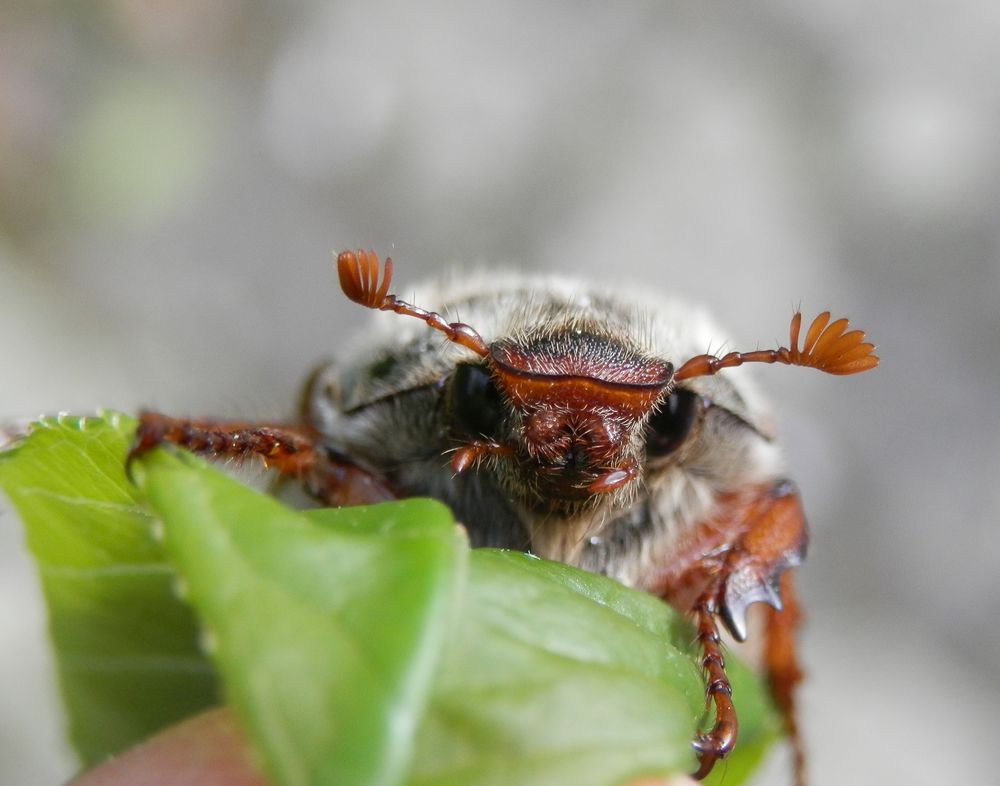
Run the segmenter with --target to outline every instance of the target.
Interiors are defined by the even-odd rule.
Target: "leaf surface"
[[[23,519],[42,579],[73,740],[86,762],[94,761],[218,700],[218,677],[276,786],[337,784],[488,785],[623,784],[647,775],[670,775],[693,769],[690,739],[704,718],[704,693],[689,625],[664,603],[601,577],[518,553],[469,549],[446,509],[429,499],[340,510],[292,511],[184,454],[156,450],[137,465],[143,493],[130,484],[121,469],[134,422],[110,415],[103,420],[44,421],[15,450],[0,454],[0,482]],[[730,662],[742,732],[736,753],[713,772],[710,782],[740,783],[776,736],[777,720],[758,677]],[[156,540],[151,508],[162,521],[165,541]],[[210,660],[197,643],[209,643]]]
[[[188,606],[179,600],[174,590],[175,572],[153,536],[155,522],[124,474],[124,458],[135,424],[131,418],[110,414],[104,418],[50,418],[34,423],[30,437],[0,455],[0,485],[24,523],[28,546],[37,565],[47,609],[61,691],[66,706],[69,736],[84,764],[97,762],[171,723],[218,702],[218,679],[198,645],[198,623]]]

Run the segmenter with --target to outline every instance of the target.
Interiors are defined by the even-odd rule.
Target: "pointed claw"
[[[728,577],[725,583],[724,596],[719,612],[726,627],[736,640],[743,641],[748,637],[746,616],[748,607],[754,603],[765,602],[778,612],[784,608],[779,589],[781,576],[785,570],[801,565],[805,556],[805,542],[797,549],[793,549],[786,552],[778,565],[769,574],[764,575],[758,566],[747,564],[739,568]]]
[[[758,602],[764,602],[780,611],[782,607],[781,598],[771,581],[759,576],[751,565],[729,576],[725,586],[725,598],[720,610],[721,617],[728,630],[737,641],[744,641],[747,637],[747,626],[746,615],[749,605]]]

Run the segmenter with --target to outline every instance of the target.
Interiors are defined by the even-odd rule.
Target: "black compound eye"
[[[652,458],[666,456],[677,450],[685,441],[700,418],[704,408],[701,397],[697,394],[683,389],[677,389],[666,398],[661,407],[652,417],[647,425],[647,456]]]
[[[488,371],[483,365],[461,364],[456,368],[450,383],[448,396],[453,428],[460,434],[470,437],[493,437],[497,435],[503,415],[503,400]]]

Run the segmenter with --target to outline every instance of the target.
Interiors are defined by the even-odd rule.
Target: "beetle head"
[[[848,331],[847,319],[830,320],[830,312],[821,313],[809,326],[800,349],[801,314],[792,316],[789,347],[714,355],[705,354],[686,359],[675,371],[671,362],[650,357],[596,325],[567,322],[540,326],[522,335],[487,344],[471,325],[451,321],[389,294],[392,270],[389,258],[382,273],[375,252],[344,252],[336,257],[341,287],[350,299],[366,307],[415,317],[480,357],[479,363],[459,365],[452,377],[450,397],[454,420],[469,442],[455,450],[451,466],[459,473],[487,458],[498,462],[499,475],[523,496],[565,508],[629,486],[641,476],[645,459],[667,456],[685,441],[704,409],[704,402],[689,390],[673,388],[676,383],[749,363],[777,363],[815,368],[831,374],[854,374],[874,368],[880,362],[861,330]]]
[[[579,500],[621,487],[638,476],[643,459],[643,428],[657,401],[668,392],[674,369],[669,362],[650,358],[615,338],[568,327],[531,333],[516,340],[502,339],[490,345],[487,363],[499,391],[512,412],[511,451],[532,486],[544,499]]]

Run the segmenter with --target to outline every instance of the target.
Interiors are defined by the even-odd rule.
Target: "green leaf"
[[[156,451],[136,467],[145,479],[149,502],[164,519],[168,557],[184,580],[180,584],[207,629],[223,684],[275,784],[403,783],[418,786],[509,784],[622,784],[642,776],[675,774],[693,769],[690,738],[704,718],[704,694],[689,626],[664,603],[609,580],[517,553],[467,549],[444,508],[428,500],[413,500],[369,508],[293,512],[188,457]],[[0,481],[25,521],[42,574],[77,745],[84,730],[112,723],[122,747],[148,731],[159,713],[165,723],[174,718],[143,698],[177,675],[168,671],[177,648],[177,614],[184,615],[183,653],[204,670],[192,619],[178,599],[161,544],[150,537],[150,522],[121,470],[131,422],[45,423],[14,452],[0,455]],[[776,718],[758,678],[730,663],[742,730],[736,753],[712,773],[714,782],[739,784],[776,735]],[[47,566],[55,559],[93,561],[99,554],[102,571],[82,578],[88,592],[51,592]],[[114,592],[122,566],[156,564],[159,592]],[[62,664],[83,639],[104,661],[104,672],[66,672]],[[212,675],[198,672],[205,682],[188,693],[190,712],[215,700]],[[116,662],[141,646],[150,668],[136,675]],[[103,616],[115,625],[92,624]]]
[[[518,554],[482,550],[473,555],[464,614],[435,690],[418,749],[413,782],[422,786],[509,784],[615,784],[644,775],[679,773],[695,767],[690,741],[704,697],[700,678],[690,659],[645,627],[669,628],[672,613],[662,604],[638,622],[578,591],[581,585],[593,588],[594,594],[631,595],[624,587],[605,579]]]
[[[166,546],[188,586],[190,598],[208,629],[230,698],[276,783],[378,786],[399,783],[409,765],[415,728],[421,717],[441,653],[467,552],[446,507],[426,499],[362,512],[349,508],[332,512],[346,523],[337,529],[317,525],[307,517],[204,466],[191,457],[180,458],[159,450],[143,460],[149,501],[166,523]],[[381,531],[363,532],[358,518],[380,519]]]
[[[649,774],[669,775],[692,771],[695,764],[690,742],[704,711],[704,684],[692,655],[693,630],[676,612],[652,596],[626,588],[613,580],[520,553],[481,549],[472,554],[466,604],[421,734],[412,784],[423,786],[509,784],[598,786],[625,783]],[[759,741],[761,753],[775,737],[774,719],[760,682],[737,662],[730,670],[736,692],[741,694],[741,720],[746,747],[719,768],[729,785],[741,782],[736,769]],[[739,772],[749,773],[755,760]]]
[[[131,418],[110,414],[106,419],[66,417],[35,422],[30,438],[0,456],[0,488],[6,493],[24,523],[28,545],[37,565],[47,606],[58,676],[66,705],[70,739],[85,764],[97,762],[169,724],[217,702],[217,677],[197,645],[197,620],[173,592],[174,572],[151,533],[153,521],[124,474],[124,456],[135,425]]]

